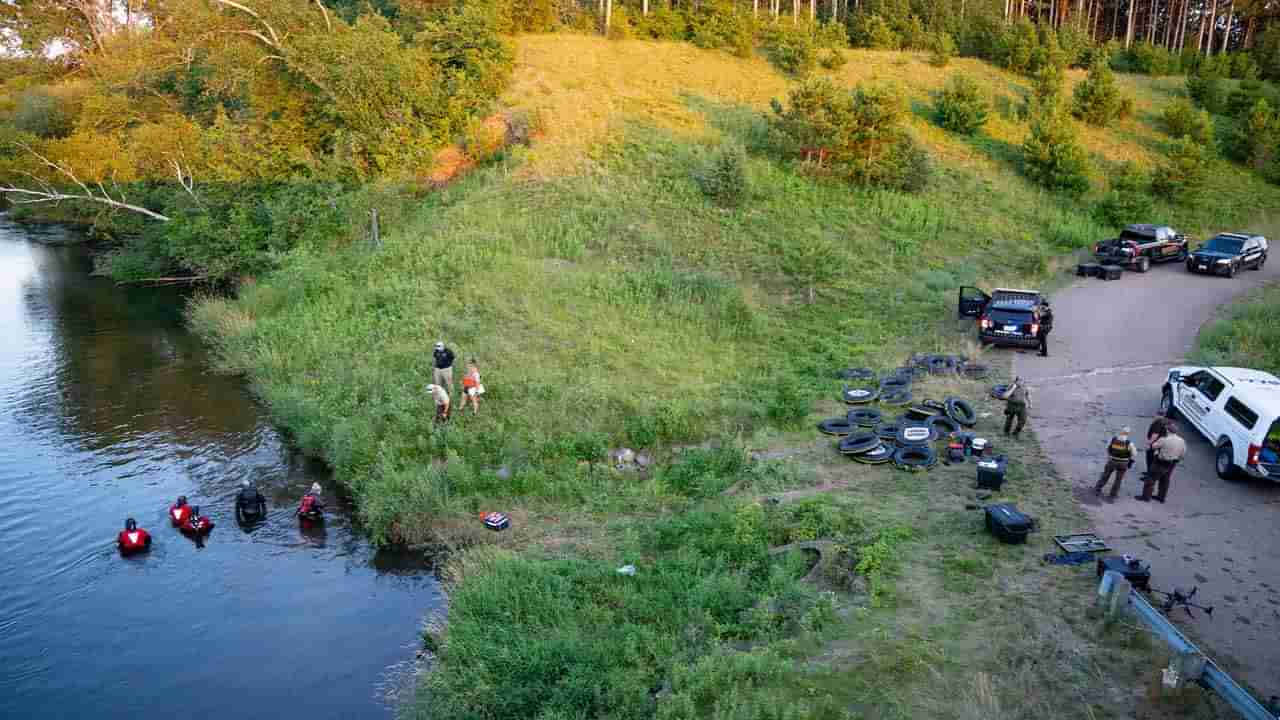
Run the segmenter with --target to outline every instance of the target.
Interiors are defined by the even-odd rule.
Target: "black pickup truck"
[[[1169,261],[1184,261],[1188,254],[1188,238],[1170,227],[1145,224],[1128,225],[1118,237],[1095,244],[1094,255],[1102,265],[1117,265],[1141,272],[1147,272],[1152,264]]]
[[[989,294],[975,287],[961,287],[959,291],[959,316],[977,318],[980,343],[984,345],[1007,346],[1028,348],[1037,347],[1041,318],[1047,304],[1043,296],[1038,291],[1001,288],[994,290]]]

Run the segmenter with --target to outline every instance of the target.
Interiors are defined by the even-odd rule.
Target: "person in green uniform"
[[[1017,437],[1025,425],[1028,410],[1031,406],[1031,399],[1030,390],[1026,387],[1021,378],[1017,376],[1000,397],[1006,401],[1004,435],[1010,435],[1012,430],[1012,435]]]

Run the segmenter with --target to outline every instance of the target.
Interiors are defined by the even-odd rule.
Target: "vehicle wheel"
[[[1228,481],[1236,479],[1237,475],[1237,468],[1234,463],[1233,447],[1229,441],[1225,441],[1217,449],[1215,464],[1215,468],[1220,478]]]
[[[1162,395],[1160,406],[1161,414],[1168,419],[1173,420],[1177,419],[1178,412],[1173,403],[1172,395],[1170,391],[1166,390]]]
[[[1194,273],[1192,261],[1188,260],[1185,265],[1187,272],[1192,273]]]
[[[1150,259],[1144,256],[1138,260],[1136,270],[1140,273],[1145,273],[1149,271],[1150,267]]]
[[[1235,263],[1231,263],[1228,267],[1226,278],[1233,278],[1236,276],[1238,269],[1237,265]]]
[[[1262,255],[1259,259],[1255,266],[1252,268],[1257,271],[1262,270],[1265,264],[1266,260],[1266,255]]]

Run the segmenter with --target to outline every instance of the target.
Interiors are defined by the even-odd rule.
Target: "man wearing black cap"
[[[447,386],[448,391],[452,393],[454,389],[453,380],[453,364],[455,357],[453,351],[446,347],[444,341],[437,341],[433,353],[433,384]]]
[[[1047,347],[1047,338],[1053,327],[1053,314],[1047,299],[1042,304],[1039,314],[1039,320],[1037,328],[1037,337],[1039,344],[1039,355],[1046,358],[1048,354]]]

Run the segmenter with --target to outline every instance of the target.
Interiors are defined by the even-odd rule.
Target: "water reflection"
[[[33,235],[47,241],[74,239],[62,228],[17,228],[0,217],[0,438],[0,542],[25,549],[0,565],[0,717],[114,717],[181,712],[245,716],[245,702],[252,702],[253,715],[368,717],[389,712],[373,697],[385,669],[411,658],[419,620],[440,602],[437,587],[418,559],[375,552],[354,526],[349,509],[335,499],[324,467],[296,455],[285,445],[237,379],[208,373],[202,348],[180,325],[184,296],[175,290],[122,289],[91,275],[91,260],[80,247],[33,245]],[[169,525],[166,509],[178,495],[186,495],[218,524],[201,548]],[[268,500],[268,518],[255,526],[237,526],[233,502],[242,478],[254,480]],[[293,514],[298,498],[316,480],[325,486],[331,511],[324,525],[303,529]],[[114,536],[129,515],[154,535],[151,553],[124,559],[114,551]]]

